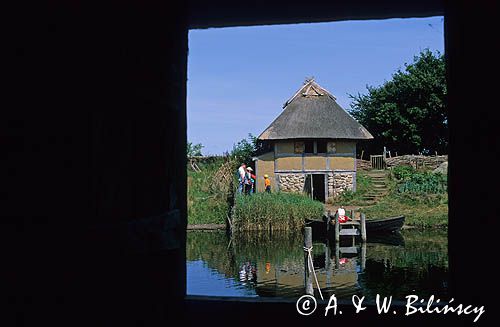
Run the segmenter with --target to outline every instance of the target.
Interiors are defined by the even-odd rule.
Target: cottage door
[[[326,175],[324,174],[313,174],[312,177],[312,189],[313,199],[319,201],[324,202],[325,200],[325,189]]]

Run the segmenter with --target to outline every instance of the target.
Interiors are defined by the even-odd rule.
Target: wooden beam
[[[360,234],[357,228],[345,228],[340,230],[339,233],[340,236],[356,236],[360,235]]]
[[[336,213],[335,216],[334,221],[335,219],[335,241],[338,242],[340,241],[340,225],[338,217],[338,213]]]
[[[308,251],[304,251],[304,263],[305,285],[305,293],[310,295],[314,295],[313,284],[313,277],[310,271],[309,270],[309,256]],[[312,248],[312,228],[310,227],[305,227],[304,232],[304,247],[310,249],[308,248]],[[315,267],[311,267],[312,270]]]
[[[349,247],[340,247],[340,249],[339,249],[341,253],[350,254],[357,254],[358,252],[357,248],[356,246],[353,246]]]

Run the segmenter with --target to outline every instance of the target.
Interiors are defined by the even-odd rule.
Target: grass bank
[[[406,217],[404,224],[421,228],[427,228],[431,227],[440,228],[447,228],[448,224],[448,213],[447,196],[436,198],[419,198],[396,195],[386,197],[376,204],[372,206],[364,208],[363,210],[369,218],[378,218],[402,215]]]
[[[373,188],[373,183],[364,171],[358,171],[357,182],[358,192],[348,192],[336,199],[334,205],[346,205],[358,206],[365,212],[368,218],[380,218],[401,215],[406,217],[405,224],[411,226],[422,228],[447,228],[448,224],[448,205],[447,180],[445,175],[435,174],[429,171],[415,171],[412,167],[399,166],[394,168],[389,172],[386,180],[389,190],[388,194],[378,200],[376,204],[372,205],[367,205],[362,196]]]
[[[309,197],[302,194],[276,192],[271,194],[265,193],[258,193],[251,195],[236,195],[232,218],[233,230],[237,231],[248,230],[295,230],[300,229],[304,226],[306,218],[320,218],[323,213],[323,203],[313,200]]]

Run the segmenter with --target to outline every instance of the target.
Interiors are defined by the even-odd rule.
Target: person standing
[[[246,164],[242,163],[238,169],[238,178],[239,184],[238,189],[238,193],[242,193],[244,189],[246,174]]]
[[[252,176],[251,172],[254,170],[250,167],[247,167],[246,172],[244,184],[244,191],[246,195],[251,194],[252,186]]]
[[[266,173],[264,176],[264,180],[265,192],[270,193],[271,193],[271,183],[268,175]]]
[[[251,188],[250,190],[250,194],[256,193],[255,192],[255,187],[256,175],[253,174],[253,169],[250,167],[247,168],[248,175],[247,175],[250,181]]]

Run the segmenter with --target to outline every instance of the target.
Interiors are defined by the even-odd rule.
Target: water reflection
[[[342,241],[339,246],[325,240],[314,240],[313,245],[313,260],[318,280],[324,296],[335,293],[339,297],[349,297],[354,294],[363,295],[370,297],[376,294],[392,295],[402,299],[408,294],[446,296],[448,291],[447,233],[436,231],[405,231],[388,237],[371,238],[369,243],[363,244],[349,240]],[[301,233],[248,233],[236,236],[231,242],[224,232],[189,231],[187,243],[188,294],[278,297],[297,297],[304,294],[304,262],[303,239]]]
[[[249,262],[245,262],[247,263],[242,264],[239,273],[239,279],[243,284],[244,285],[247,283],[251,284],[255,284],[257,281],[257,272],[256,265]]]

